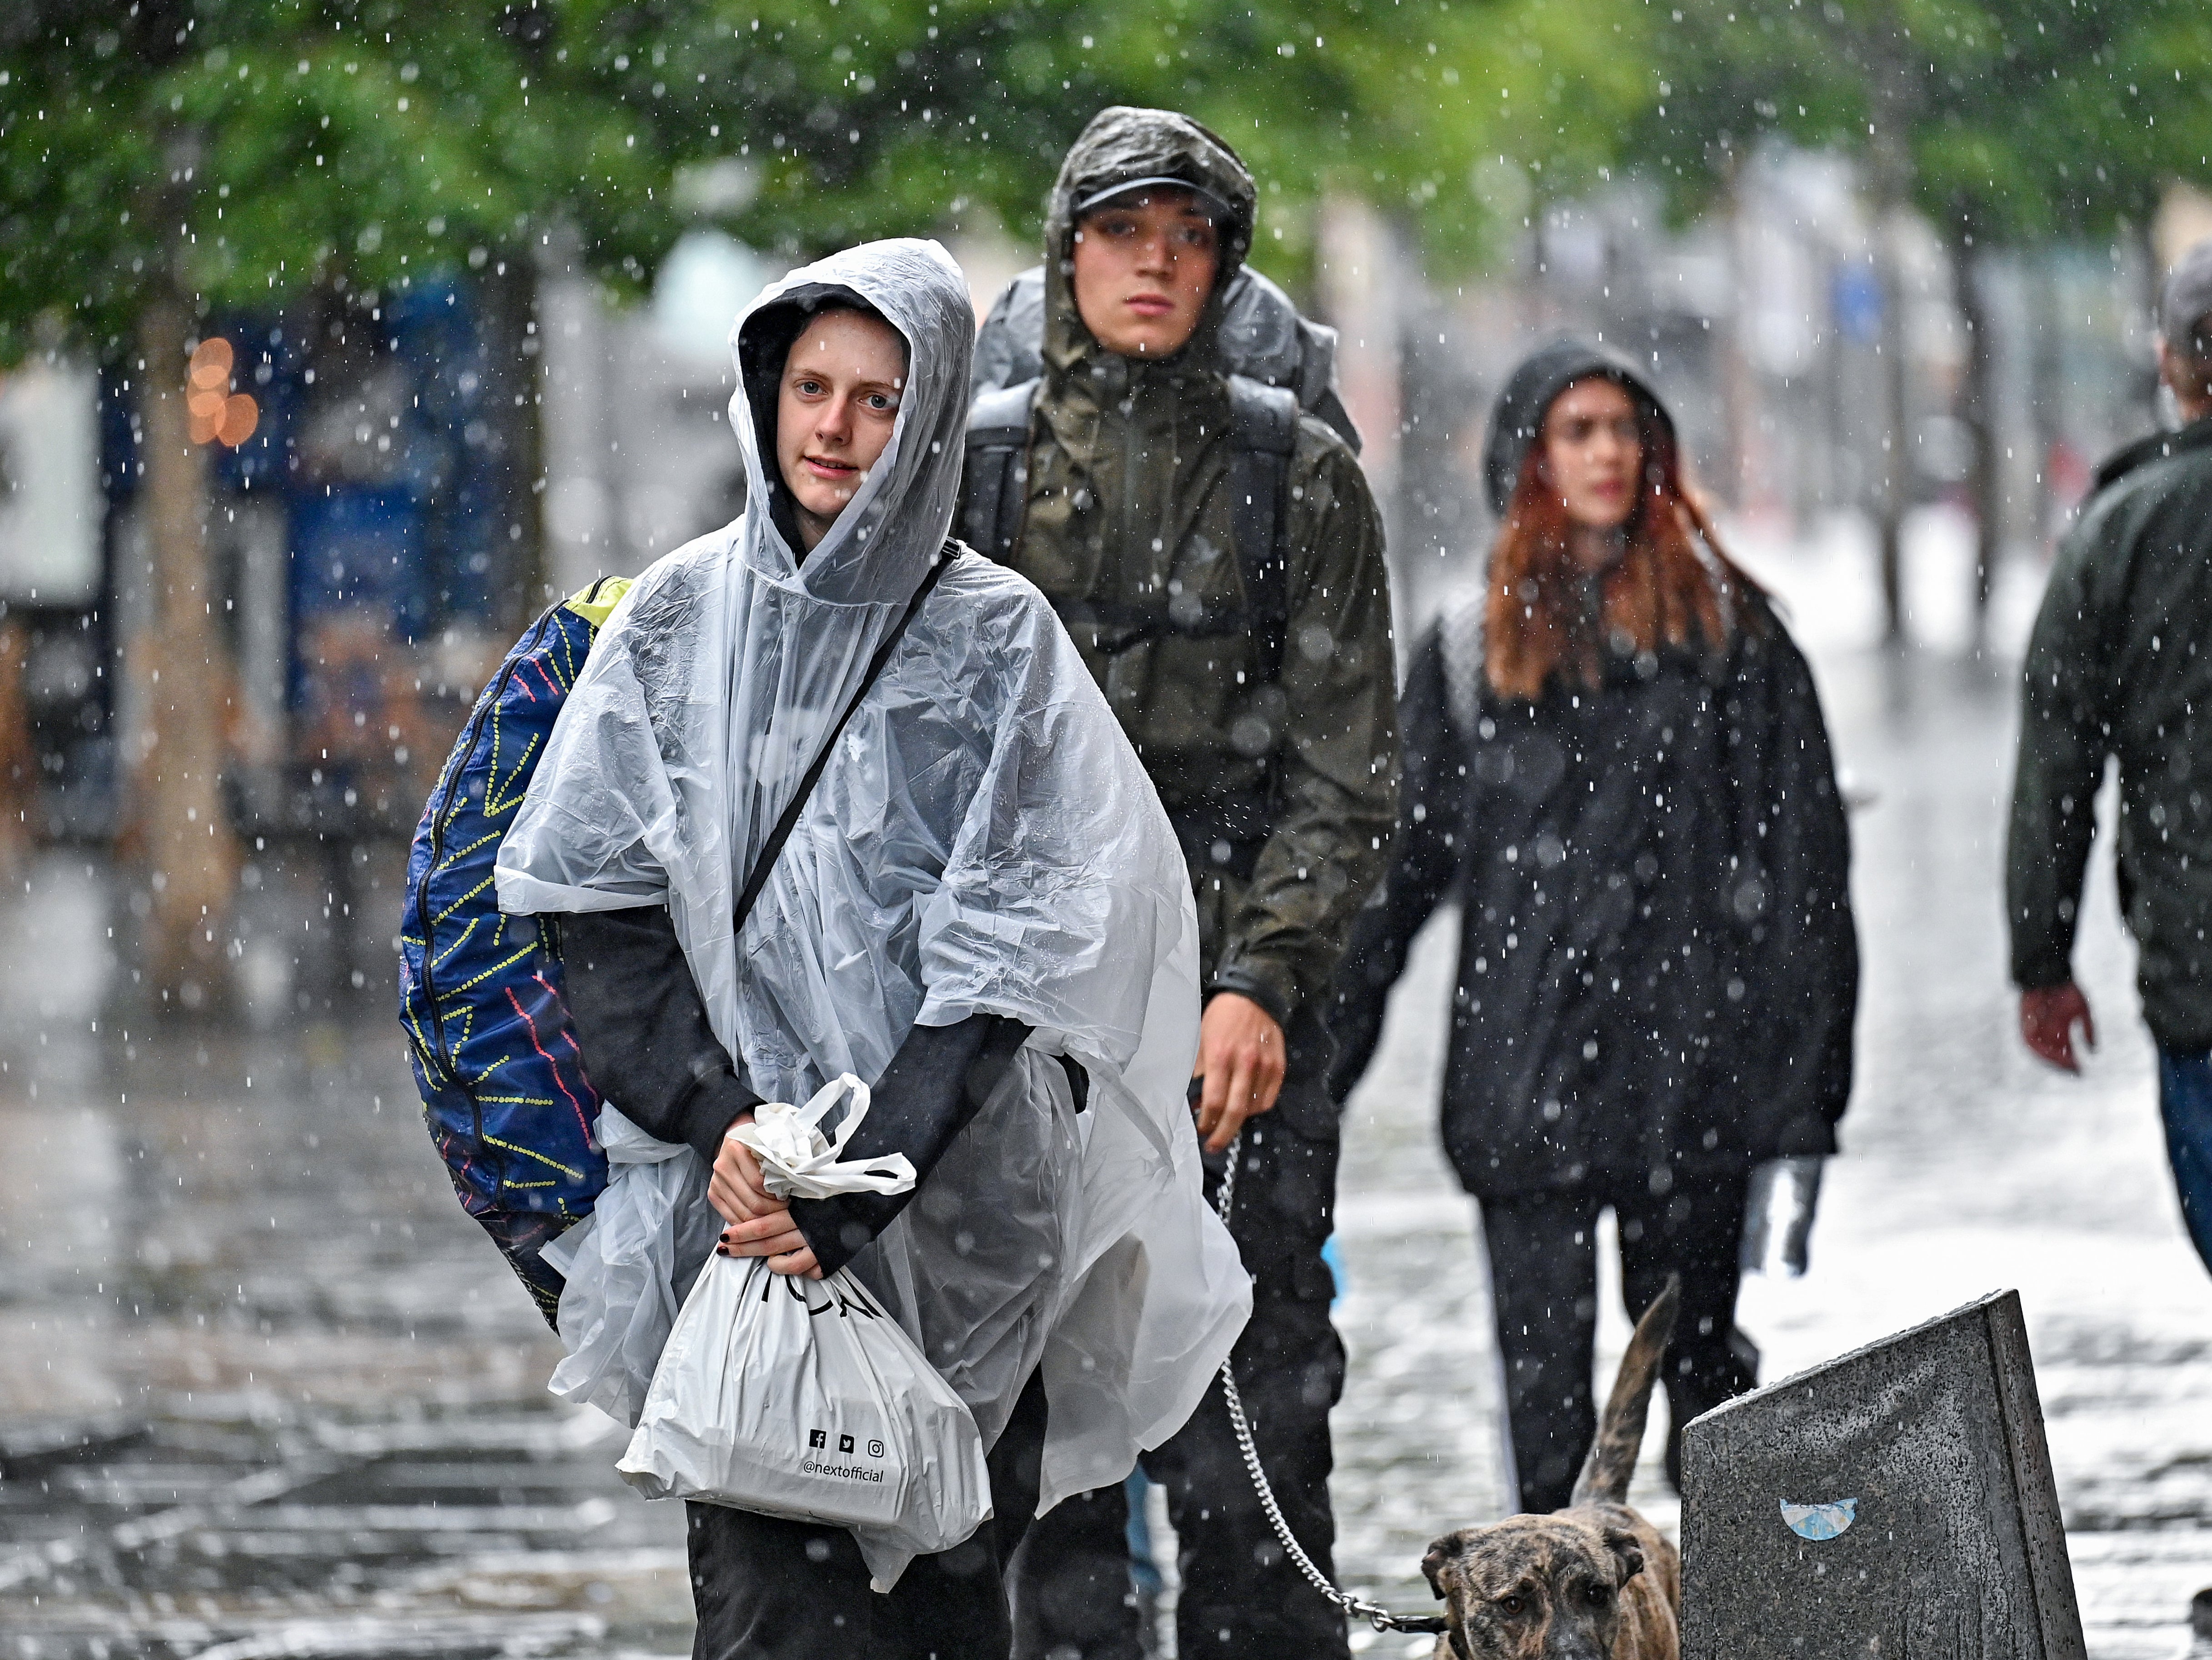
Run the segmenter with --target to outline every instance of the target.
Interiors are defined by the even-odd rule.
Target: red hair
[[[1535,702],[1554,674],[1589,689],[1598,685],[1601,641],[1623,636],[1638,654],[1698,642],[1711,650],[1727,643],[1742,594],[1762,592],[1723,551],[1708,518],[1681,478],[1678,447],[1669,426],[1638,397],[1638,427],[1644,460],[1644,487],[1626,526],[1626,552],[1602,576],[1601,615],[1592,624],[1583,599],[1585,575],[1573,554],[1571,521],[1562,496],[1541,476],[1542,438],[1530,446],[1491,556],[1485,618],[1485,672],[1491,687],[1499,696]]]

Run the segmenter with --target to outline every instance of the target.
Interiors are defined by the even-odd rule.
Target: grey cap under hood
[[[1502,517],[1552,403],[1575,381],[1598,375],[1621,385],[1671,444],[1677,438],[1673,418],[1651,384],[1626,356],[1604,344],[1564,337],[1535,350],[1516,368],[1494,405],[1484,452],[1485,483],[1492,513]]]
[[[1227,209],[1219,223],[1218,267],[1213,290],[1190,343],[1176,357],[1211,364],[1227,289],[1249,251],[1256,216],[1256,190],[1252,176],[1228,143],[1197,121],[1174,111],[1116,106],[1100,110],[1070,148],[1049,198],[1045,238],[1047,297],[1044,356],[1048,368],[1063,369],[1098,348],[1080,320],[1073,301],[1072,278],[1075,204],[1125,180],[1163,179],[1182,181]]]

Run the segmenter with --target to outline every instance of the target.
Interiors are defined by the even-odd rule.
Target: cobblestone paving
[[[258,1004],[236,1034],[147,1033],[120,1012],[107,929],[128,934],[128,894],[81,856],[50,854],[0,913],[0,1658],[680,1655],[690,1641],[678,1516],[638,1501],[611,1474],[620,1435],[543,1395],[554,1346],[437,1176],[382,999],[356,1018],[311,1020]],[[1859,908],[1868,970],[1859,1090],[1803,1280],[1748,1284],[1741,1315],[1775,1377],[2006,1285],[2025,1297],[2077,1576],[2098,1660],[2177,1660],[2187,1595],[2212,1577],[2212,1290],[2183,1241],[2158,1142],[2148,1062],[2106,880],[2087,921],[2082,978],[2100,1013],[2106,1043],[2082,1083],[2037,1070],[2011,1037],[1996,887],[2009,696],[1996,676],[1923,660],[1843,656],[1821,666],[1844,763],[1877,800],[1857,820]],[[1350,1110],[1341,1222],[1352,1378],[1338,1420],[1341,1560],[1347,1579],[1404,1608],[1431,1606],[1413,1565],[1437,1531],[1500,1511],[1488,1303],[1470,1203],[1452,1187],[1435,1145],[1435,1073],[1450,942],[1440,928],[1407,981],[1380,1065]],[[315,905],[271,875],[257,902],[264,952]],[[1637,1497],[1663,1523],[1674,1507],[1648,1468]],[[1411,1640],[1360,1633],[1364,1652],[1409,1653]],[[1609,1368],[1626,1323],[1609,1311],[1601,1365]]]

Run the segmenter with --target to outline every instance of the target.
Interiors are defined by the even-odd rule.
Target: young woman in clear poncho
[[[561,1391],[634,1415],[674,1307],[710,1248],[766,1258],[784,1274],[848,1268],[885,1303],[974,1414],[990,1453],[994,1517],[963,1547],[907,1565],[870,1559],[842,1531],[695,1504],[690,1533],[700,1656],[1005,1653],[1010,1640],[1000,1572],[1031,1514],[1125,1472],[1186,1419],[1242,1325],[1249,1297],[1232,1244],[1203,1204],[1185,1087],[1197,1038],[1196,929],[1179,849],[1139,764],[1047,604],[1028,583],[945,539],[957,489],[974,313],[960,273],[935,244],[889,241],[846,251],[772,285],[738,321],[732,418],[747,466],[749,513],[650,568],[610,618],[571,694],[498,861],[503,909],[573,913],[563,934],[573,1012],[617,1171],[591,1224],[566,1237]],[[728,1129],[762,1100],[800,1101],[844,1071],[872,1083],[875,1102],[846,1157],[906,1153],[921,1175],[911,1194],[773,1201]],[[946,562],[835,749],[755,907],[732,937],[736,893],[883,643],[940,560]],[[666,1279],[619,1297],[616,1238],[645,1237]],[[648,1173],[696,1154],[691,1182],[653,1186]]]

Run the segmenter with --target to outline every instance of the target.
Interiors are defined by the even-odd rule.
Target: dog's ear
[[[1645,1560],[1641,1547],[1632,1533],[1622,1529],[1608,1527],[1602,1529],[1602,1540],[1614,1556],[1619,1570],[1615,1589],[1624,1586],[1644,1570]]]
[[[1464,1535],[1456,1532],[1435,1540],[1422,1560],[1420,1566],[1434,1596],[1441,1600],[1447,1596],[1448,1592],[1441,1579],[1441,1573],[1445,1566],[1463,1547]]]

